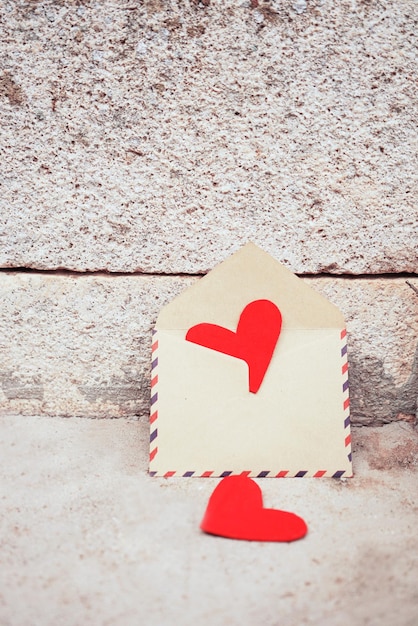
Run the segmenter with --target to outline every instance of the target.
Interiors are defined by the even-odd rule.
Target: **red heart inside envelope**
[[[263,508],[262,492],[256,482],[246,476],[240,475],[225,477],[215,489],[211,496],[200,527],[205,532],[211,534],[233,539],[261,541],[288,542],[303,538],[307,532],[307,526],[303,519],[290,512]]]
[[[186,335],[186,340],[243,360],[248,364],[249,372],[249,391],[256,394],[260,387],[270,362],[281,331],[282,317],[279,309],[274,303],[268,300],[258,300],[250,303],[245,307],[240,316],[236,332],[214,324],[204,323],[196,325],[189,329]]]

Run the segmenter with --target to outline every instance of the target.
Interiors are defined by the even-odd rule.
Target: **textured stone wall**
[[[110,276],[85,276],[21,273],[0,273],[0,294],[2,305],[0,321],[0,349],[2,353],[0,372],[0,411],[15,413],[100,417],[117,417],[147,414],[149,405],[150,355],[151,329],[161,306],[198,279],[190,277]],[[418,392],[418,300],[403,279],[373,279],[307,278],[306,282],[340,307],[346,317],[349,336],[350,380],[353,422],[365,425],[386,423],[398,419],[414,422]]]
[[[299,0],[265,1],[85,0],[6,0],[0,4],[0,156],[2,179],[0,202],[0,411],[105,417],[141,415],[148,411],[149,333],[161,305],[251,239],[339,305],[347,318],[353,415],[358,424],[378,424],[398,419],[415,420],[418,394],[418,295],[405,284],[405,273],[418,286],[417,135],[416,58],[418,6],[415,0]]]

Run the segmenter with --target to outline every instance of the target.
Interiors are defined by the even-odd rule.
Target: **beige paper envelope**
[[[152,355],[150,458],[150,474],[156,476],[224,476],[241,473],[254,477],[352,476],[345,320],[338,309],[269,255],[253,244],[248,244],[163,308],[158,318],[153,336]],[[215,324],[235,332],[243,309],[250,303],[258,300],[268,300],[278,307],[282,316],[281,332],[260,387],[256,393],[249,392],[247,363],[243,360],[186,340],[186,333],[191,327],[203,323]]]

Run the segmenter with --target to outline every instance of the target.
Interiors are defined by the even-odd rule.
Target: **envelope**
[[[250,242],[161,309],[153,332],[150,425],[150,472],[152,476],[223,477],[233,474],[243,474],[253,477],[350,477],[352,472],[346,333],[344,320],[340,310],[268,254]]]

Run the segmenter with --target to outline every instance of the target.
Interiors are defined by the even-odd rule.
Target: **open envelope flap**
[[[279,307],[283,318],[283,329],[344,328],[344,319],[339,309],[268,254],[252,243],[248,243],[236,253],[216,267],[204,277],[178,296],[162,309],[156,323],[156,329],[176,330],[185,330],[198,323],[205,322],[217,324],[235,330],[241,311],[249,302],[262,299],[270,300]]]

